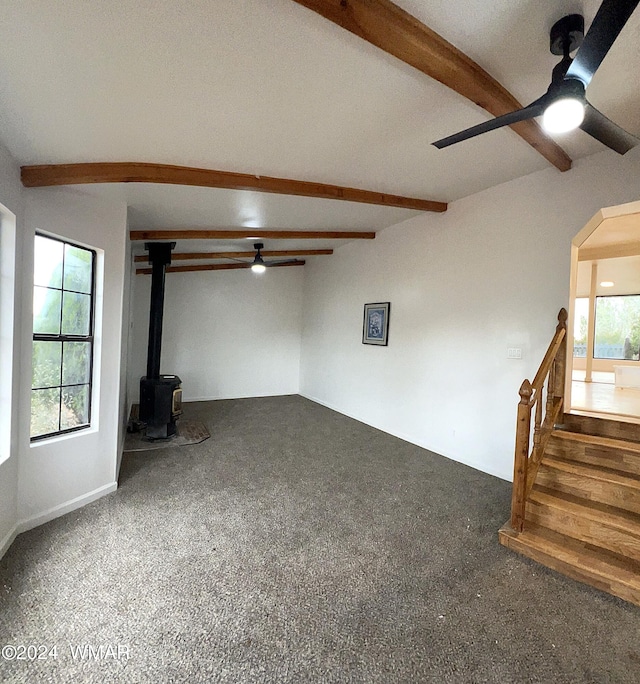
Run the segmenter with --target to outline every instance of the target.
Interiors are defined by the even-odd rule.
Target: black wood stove
[[[182,413],[182,398],[181,379],[176,375],[160,375],[160,367],[162,332],[165,279],[166,266],[171,263],[171,251],[175,246],[175,242],[170,243],[146,243],[145,248],[149,253],[149,262],[152,266],[152,278],[147,362],[147,373],[140,381],[140,420],[146,424],[146,438],[151,439],[167,439],[176,434],[176,420]]]

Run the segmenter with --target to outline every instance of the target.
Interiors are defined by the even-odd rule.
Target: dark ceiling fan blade
[[[546,94],[524,108],[498,117],[432,143],[436,147],[441,149],[493,130],[539,116],[543,113],[549,98]]]
[[[601,5],[573,61],[566,74],[565,78],[580,79],[586,88],[631,15],[637,6],[640,0],[603,0]]]
[[[638,144],[640,140],[617,125],[610,120],[587,101],[585,109],[585,117],[580,127],[584,131],[608,147],[622,155],[623,155]]]

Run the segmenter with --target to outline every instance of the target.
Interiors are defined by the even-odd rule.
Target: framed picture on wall
[[[369,303],[364,305],[363,337],[362,342],[364,344],[387,346],[388,342],[389,315],[390,313],[390,302],[384,302],[382,303]]]

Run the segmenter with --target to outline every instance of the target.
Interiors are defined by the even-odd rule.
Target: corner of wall
[[[19,531],[39,524],[87,503],[108,492],[114,487],[119,444],[118,439],[120,412],[119,382],[121,367],[121,356],[126,229],[126,206],[122,203],[109,202],[90,194],[64,188],[24,190],[25,200],[22,315],[21,326],[22,336],[29,344],[22,344],[21,400],[20,404],[17,518]],[[98,305],[102,307],[102,317],[97,326],[94,364],[99,380],[96,386],[99,397],[94,425],[91,429],[31,444],[29,438],[31,351],[31,310],[30,301],[33,264],[33,237],[37,229],[92,247],[101,254],[99,270],[100,285],[96,292]]]
[[[18,505],[17,497],[19,458],[19,442],[18,438],[20,397],[21,303],[22,288],[19,274],[21,270],[23,237],[22,232],[23,198],[19,166],[5,147],[0,144],[0,203],[2,207],[0,242],[0,266],[2,282],[0,289],[2,300],[0,318],[1,337],[0,346],[0,380],[6,393],[2,402],[4,442],[2,449],[0,468],[0,558],[17,535]]]
[[[118,455],[115,472],[115,480],[118,480],[123,454],[128,420],[133,402],[128,383],[128,369],[132,352],[132,329],[133,325],[132,318],[133,280],[135,273],[133,265],[132,246],[129,237],[129,222],[127,218],[125,250],[125,266],[123,283],[122,306],[122,326],[120,368],[120,407],[118,445]]]

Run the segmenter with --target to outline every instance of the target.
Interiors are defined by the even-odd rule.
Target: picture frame
[[[383,302],[381,303],[368,303],[364,305],[363,332],[362,344],[384,346],[388,346],[388,337],[390,310],[390,302]]]

